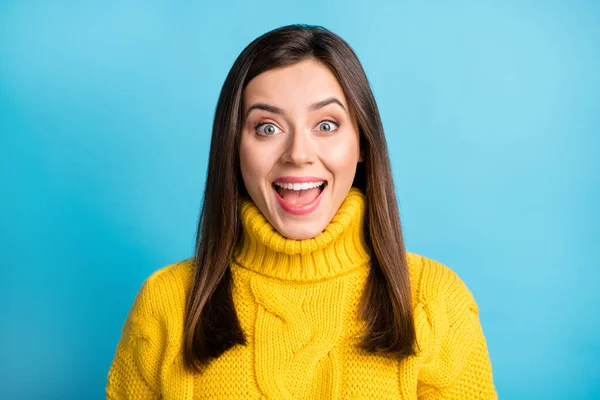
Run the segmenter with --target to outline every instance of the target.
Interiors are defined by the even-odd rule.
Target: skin
[[[330,69],[316,60],[308,59],[290,66],[273,69],[260,74],[249,82],[243,93],[243,124],[240,143],[240,162],[243,181],[252,200],[274,228],[285,237],[292,239],[305,239],[312,238],[321,233],[333,218],[351,188],[358,162],[362,162],[358,126],[347,101],[342,88]],[[281,176],[308,176],[317,177],[327,181],[322,200],[315,211],[307,215],[294,215],[285,211],[278,202],[272,186],[273,182]],[[334,102],[317,109],[311,109],[311,105],[332,98],[337,99],[341,104]],[[258,103],[278,108],[279,112],[252,107]]]

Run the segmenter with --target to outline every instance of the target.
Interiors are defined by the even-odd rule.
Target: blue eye
[[[270,136],[276,133],[277,133],[278,129],[275,124],[269,123],[262,123],[264,124],[259,124],[256,128],[257,132],[262,135],[266,136]]]
[[[321,132],[330,132],[336,130],[339,126],[336,122],[328,120],[326,120],[321,122],[317,125],[317,129]]]

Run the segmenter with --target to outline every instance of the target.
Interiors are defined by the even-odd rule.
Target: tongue
[[[278,194],[287,202],[298,206],[302,206],[310,203],[318,197],[320,193],[320,188],[314,188],[306,190],[300,190],[298,191],[285,189],[281,188]]]

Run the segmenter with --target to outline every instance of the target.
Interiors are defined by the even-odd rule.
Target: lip
[[[327,182],[327,180],[323,178],[308,176],[301,177],[291,176],[283,176],[278,178],[272,183],[299,183],[314,182],[323,181]]]
[[[328,185],[326,180],[320,179],[319,178],[307,177],[310,179],[302,181],[297,181],[277,180],[274,182],[297,183],[312,182],[321,180],[325,181],[323,189],[317,198],[310,203],[301,206],[297,206],[289,203],[284,200],[280,196],[276,189],[273,187],[272,189],[276,198],[283,210],[291,214],[296,215],[306,215],[311,213],[315,211],[318,207],[322,199],[326,189]],[[304,177],[302,178],[294,178],[297,179],[307,179]],[[291,178],[290,176],[285,178]]]

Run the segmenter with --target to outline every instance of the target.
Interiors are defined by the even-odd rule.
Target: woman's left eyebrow
[[[309,107],[310,112],[311,111],[315,111],[324,107],[330,104],[337,104],[345,111],[347,110],[346,109],[342,103],[341,101],[334,97],[331,97],[313,104]]]
[[[276,114],[284,115],[284,111],[281,108],[271,105],[263,103],[256,103],[251,105],[246,112],[246,120],[253,109],[259,109],[267,111]],[[331,97],[315,103],[309,106],[309,111],[313,112],[322,108],[330,104],[336,104],[340,106],[344,111],[347,111],[345,107],[341,101],[335,97]]]

